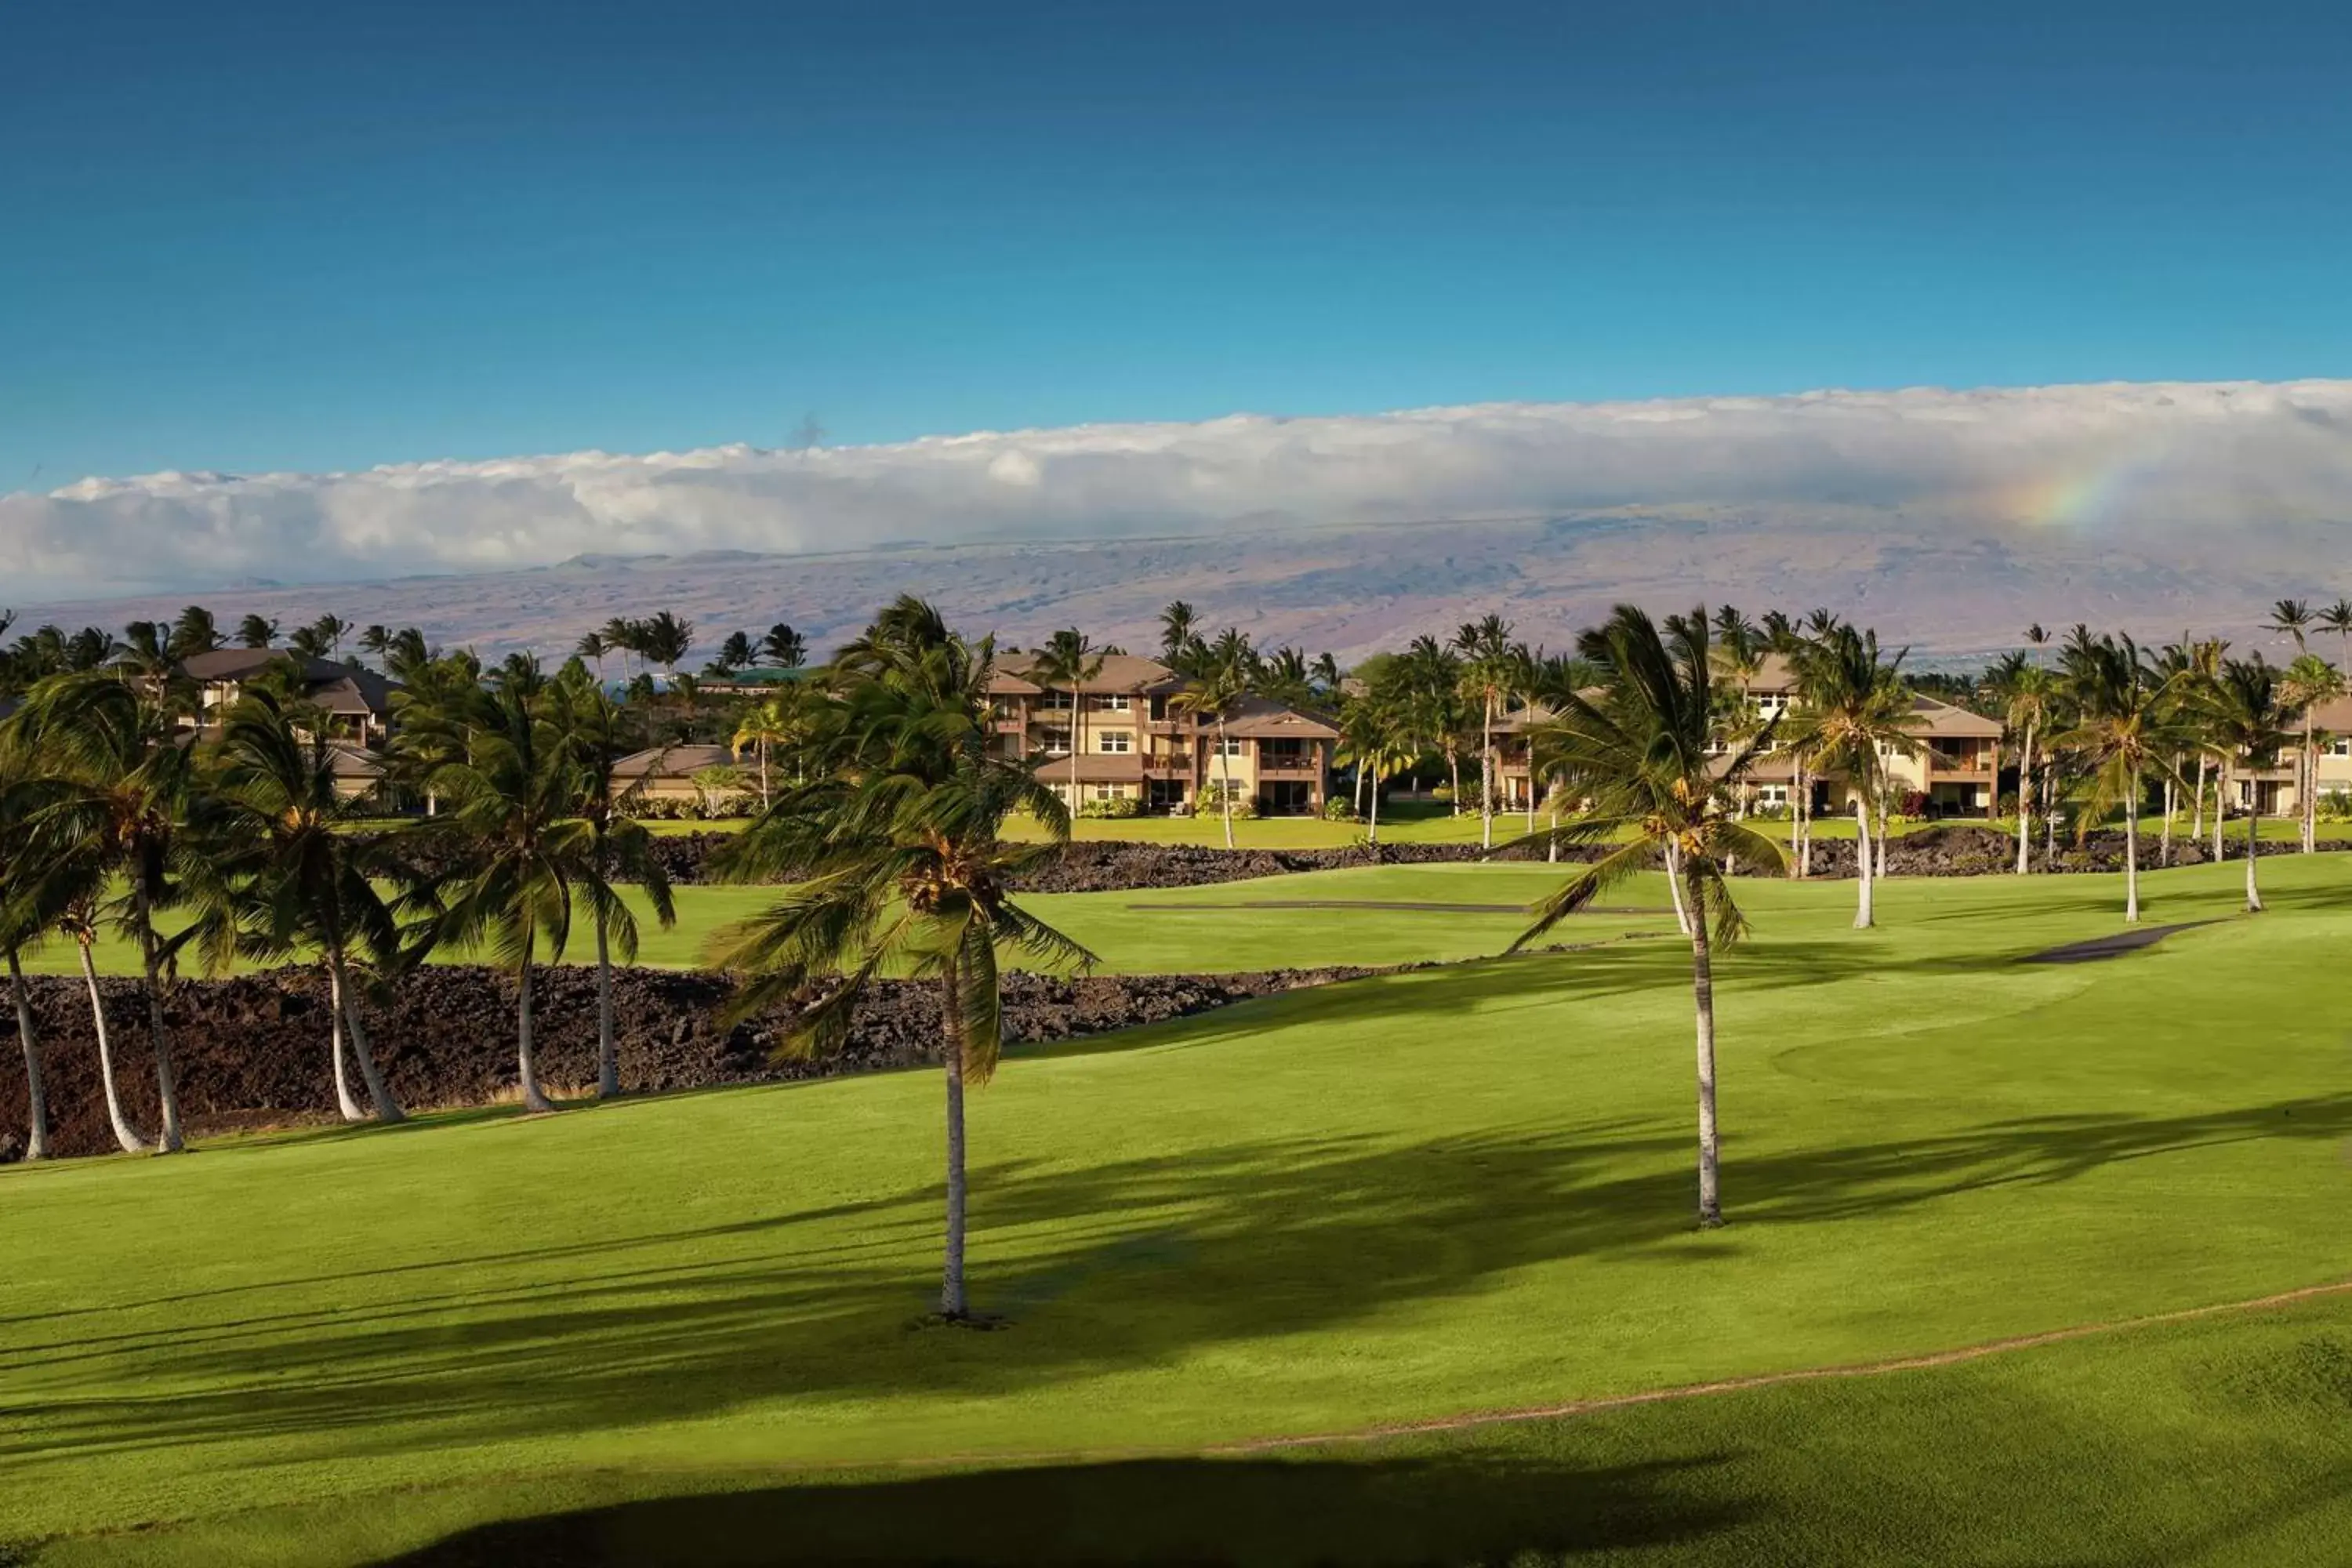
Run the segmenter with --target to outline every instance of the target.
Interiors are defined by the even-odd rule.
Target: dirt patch
[[[2064,964],[2103,961],[2149,947],[2176,932],[2216,922],[2209,920],[2145,927],[2060,946],[2021,959],[2022,963]]]

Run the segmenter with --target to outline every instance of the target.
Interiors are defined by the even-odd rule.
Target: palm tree
[[[356,645],[362,653],[376,658],[380,663],[383,661],[391,647],[393,633],[388,626],[381,623],[373,623],[361,632]]]
[[[2306,652],[2297,655],[2284,673],[2285,700],[2300,712],[2302,729],[2298,760],[2296,788],[2302,853],[2315,852],[2319,731],[2315,724],[2315,709],[2346,693],[2345,674],[2319,656]]]
[[[1533,909],[1534,921],[1513,945],[1521,949],[1610,888],[1664,857],[1670,875],[1682,884],[1691,944],[1698,1111],[1698,1225],[1709,1228],[1722,1224],[1717,1113],[1713,952],[1736,942],[1747,930],[1723,868],[1735,857],[1775,867],[1784,858],[1780,847],[1739,820],[1739,798],[1756,762],[1774,740],[1771,725],[1733,754],[1716,755],[1717,716],[1706,611],[1668,618],[1664,636],[1637,606],[1619,605],[1606,624],[1580,637],[1580,652],[1605,670],[1598,696],[1564,692],[1559,714],[1539,727],[1541,743],[1563,783],[1589,804],[1580,819],[1542,836],[1576,842],[1621,842]]]
[[[663,930],[677,923],[673,895],[646,827],[631,814],[649,773],[618,794],[614,789],[614,766],[632,749],[624,737],[624,714],[598,682],[560,677],[550,689],[550,718],[578,774],[574,788],[579,811],[592,831],[586,863],[574,868],[573,880],[578,894],[589,906],[596,946],[600,1099],[621,1094],[613,999],[612,956],[616,948],[624,963],[635,963],[640,936],[635,917],[617,889],[616,879],[636,881]]]
[[[634,653],[643,657],[645,646],[645,622],[615,616],[608,620],[600,634],[608,649],[623,654],[623,678],[625,681],[629,678],[628,655]]]
[[[1200,639],[1197,614],[1192,604],[1180,599],[1171,602],[1160,614],[1162,661],[1179,671]]]
[[[758,779],[762,810],[771,803],[771,754],[772,747],[796,745],[805,733],[801,711],[805,690],[798,682],[788,682],[774,689],[742,713],[729,743],[738,754],[747,749],[756,749],[759,765]]]
[[[575,657],[594,663],[597,681],[602,684],[604,672],[604,658],[613,648],[600,630],[591,630],[581,637],[575,645]]]
[[[1340,715],[1339,759],[1356,772],[1360,795],[1370,793],[1367,843],[1378,844],[1378,815],[1382,780],[1413,763],[1416,756],[1409,719],[1392,699],[1385,696],[1368,696],[1351,700]]]
[[[780,622],[772,626],[761,640],[760,649],[761,657],[774,667],[785,669],[797,669],[804,664],[806,656],[806,640],[788,624]]]
[[[751,668],[755,656],[754,643],[747,633],[738,630],[731,633],[723,640],[714,662],[723,675]]]
[[[1866,930],[1874,924],[1874,889],[1879,870],[1874,864],[1871,815],[1879,811],[1882,832],[1887,782],[1885,760],[1894,755],[1916,755],[1919,748],[1913,699],[1897,674],[1904,653],[1882,658],[1874,633],[1840,623],[1800,647],[1794,663],[1805,706],[1790,723],[1791,747],[1818,773],[1834,769],[1843,773],[1856,803],[1858,894],[1854,928]]]
[[[1460,814],[1460,746],[1470,718],[1462,698],[1461,662],[1458,656],[1428,635],[1414,637],[1400,659],[1401,676],[1408,688],[1415,731],[1428,748],[1441,752],[1448,765],[1453,814]]]
[[[94,670],[51,678],[33,689],[15,725],[55,785],[28,822],[42,858],[56,858],[78,867],[76,903],[87,971],[90,921],[103,910],[140,950],[161,1110],[160,1150],[177,1152],[184,1144],[163,1003],[163,983],[187,932],[167,939],[158,928],[156,915],[180,900],[187,875],[202,869],[202,859],[183,831],[194,792],[194,764],[189,748],[177,743],[168,715],[131,685]],[[113,879],[102,897],[92,884],[92,872]]]
[[[1497,763],[1492,732],[1504,699],[1512,688],[1510,624],[1491,613],[1479,621],[1460,626],[1451,645],[1463,658],[1461,679],[1465,695],[1478,704],[1481,716],[1480,784],[1481,787],[1482,847],[1492,850]]]
[[[321,732],[301,726],[267,690],[250,689],[230,709],[220,741],[204,834],[206,852],[197,887],[208,918],[201,925],[206,955],[216,972],[241,948],[277,955],[308,948],[320,956],[329,976],[331,1071],[347,1120],[358,1120],[346,1080],[342,1047],[346,1032],[376,1120],[389,1123],[405,1119],[377,1067],[351,966],[355,948],[389,961],[399,950],[399,928],[376,880],[393,870],[383,840],[373,842],[347,831],[362,811],[336,792],[333,747]]]
[[[2277,752],[2291,741],[2288,727],[2298,715],[2278,672],[2257,653],[2252,659],[2224,661],[2214,679],[2195,689],[2194,699],[2204,732],[2227,759],[2243,758],[2255,770],[2274,765]],[[2256,813],[2249,812],[2246,818],[2245,907],[2249,913],[2263,910],[2257,875]]]
[[[2002,701],[2004,721],[2011,732],[2020,737],[2016,875],[2029,875],[2035,781],[2036,739],[2048,729],[2053,709],[2053,684],[2045,668],[2036,663],[2029,663],[2021,654],[2011,653],[1997,663],[1987,684]]]
[[[191,605],[184,607],[171,627],[167,647],[174,661],[219,648],[225,640],[210,610],[199,605]]]
[[[1085,745],[1084,730],[1085,687],[1099,677],[1105,663],[1105,654],[1084,634],[1075,627],[1055,632],[1034,655],[1028,674],[1031,680],[1047,690],[1061,689],[1070,692],[1072,720],[1067,799],[1072,813],[1077,813],[1080,805],[1079,762]]]
[[[2065,676],[2079,710],[2075,727],[2061,738],[2061,743],[2079,750],[2088,769],[2089,799],[2077,837],[2120,802],[2126,814],[2126,921],[2135,923],[2140,919],[2137,880],[2138,815],[2148,773],[2167,766],[2180,737],[2170,695],[2137,644],[2129,636],[2092,637],[2082,628],[2065,651]]]
[[[675,685],[677,666],[688,655],[694,644],[694,625],[664,609],[638,625],[636,651],[654,663],[660,665]]]
[[[563,734],[536,712],[533,702],[514,686],[503,686],[455,710],[410,708],[404,739],[436,758],[425,783],[450,808],[417,829],[440,848],[447,869],[430,889],[441,907],[420,945],[488,946],[494,961],[517,974],[518,1071],[524,1104],[532,1111],[552,1110],[536,1075],[533,1026],[533,968],[543,938],[550,961],[561,959],[570,936],[576,893],[595,850],[595,830],[583,814],[585,795],[580,769]]]
[[[1230,768],[1231,753],[1226,730],[1228,719],[1250,691],[1252,671],[1225,637],[1221,637],[1219,647],[1210,648],[1170,702],[1173,708],[1192,717],[1196,726],[1204,717],[1212,723],[1220,777],[1219,795],[1225,848],[1234,847],[1233,819],[1234,790]],[[1221,647],[1223,657],[1216,657]]]
[[[38,803],[42,786],[28,764],[33,760],[8,739],[0,739],[0,950],[6,953],[11,992],[26,1078],[29,1129],[24,1157],[30,1162],[46,1158],[49,1151],[49,1122],[43,1061],[20,956],[23,949],[37,942],[62,911],[48,905],[55,889],[46,884],[28,820]]]
[[[800,1014],[786,1048],[804,1052],[831,1048],[846,1037],[851,1009],[869,980],[886,969],[937,984],[947,1091],[947,1206],[940,1314],[948,1322],[971,1321],[965,1279],[966,1178],[965,1088],[986,1083],[997,1066],[1003,1032],[998,954],[1007,948],[1058,963],[1086,965],[1092,955],[1019,907],[1006,890],[1013,878],[1057,852],[1069,835],[1068,810],[1035,776],[1034,761],[995,752],[987,689],[994,654],[991,639],[970,643],[948,631],[930,608],[917,602],[891,626],[879,623],[834,667],[838,691],[826,695],[811,778],[789,790],[718,856],[720,873],[743,879],[791,879],[794,884],[768,910],[719,933],[712,944],[713,961],[742,980],[729,1012],[739,1018],[823,984],[826,994]],[[1044,825],[1049,843],[1007,845],[1003,829],[1016,814]]]
[[[249,613],[241,619],[236,635],[239,645],[246,649],[264,649],[275,645],[278,630],[278,622],[257,613]]]
[[[2313,607],[2306,600],[2284,598],[2275,603],[2265,624],[2267,628],[2292,640],[2299,654],[2306,649],[2306,633],[2315,618]]]

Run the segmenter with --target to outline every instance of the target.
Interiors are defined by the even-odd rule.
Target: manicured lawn
[[[1758,934],[1721,966],[1728,1229],[1692,1231],[1686,954],[1662,939],[1370,979],[1022,1056],[973,1104],[975,1301],[1013,1320],[1002,1333],[922,1330],[938,1247],[939,1079],[923,1072],[630,1101],[534,1120],[472,1112],[400,1130],[225,1142],[184,1157],[0,1170],[10,1270],[0,1327],[0,1540],[68,1536],[43,1562],[368,1562],[479,1521],[719,1489],[766,1495],[652,1519],[675,1555],[728,1537],[772,1549],[777,1519],[936,1557],[924,1519],[980,1519],[1012,1561],[1047,1477],[1008,1481],[1002,1505],[919,1508],[988,1491],[980,1480],[881,1481],[829,1468],[1147,1452],[1177,1457],[1167,1486],[1123,1470],[1046,1512],[1056,1527],[1175,1559],[1221,1516],[1268,1532],[1244,1557],[1298,1560],[1320,1506],[1393,1557],[1504,1555],[1590,1532],[1716,1562],[2223,1560],[2249,1518],[2275,1547],[2340,1539],[2350,1321],[2340,1304],[2060,1347],[1879,1383],[1808,1385],[1454,1439],[1315,1451],[1292,1471],[1184,1460],[1208,1446],[1893,1356],[2271,1292],[2351,1274],[2352,1080],[2333,978],[2352,931],[2352,866],[2333,856],[2265,864],[2273,913],[2231,920],[2237,867],[2148,876],[2149,919],[2219,921],[2105,964],[2018,964],[2029,952],[2118,929],[2116,878],[1895,881],[1882,891],[1883,930],[1850,931],[1851,888],[1763,881],[1746,889]],[[1542,881],[1538,868],[1335,873],[1324,891],[1433,901]],[[1297,962],[1309,922],[1245,931],[1254,967]]]

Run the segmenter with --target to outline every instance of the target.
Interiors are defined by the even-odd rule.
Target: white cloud
[[[1957,392],[1936,389],[1580,405],[1490,405],[1361,416],[1281,419],[1244,415],[1196,424],[1087,426],[797,452],[735,447],[633,457],[595,452],[469,463],[429,462],[335,474],[164,473],[0,498],[0,572],[17,598],[205,586],[248,577],[317,582],[544,564],[581,553],[680,553],[716,549],[796,552],[1004,538],[1068,539],[1641,508],[1803,514],[1890,528],[2064,525],[2143,529],[2352,519],[2352,381],[2283,384],[2128,384]]]

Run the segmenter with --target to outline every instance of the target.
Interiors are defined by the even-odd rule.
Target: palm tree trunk
[[[1698,1226],[1711,1229],[1723,1224],[1719,1188],[1719,1155],[1716,1098],[1715,1024],[1710,952],[1703,884],[1694,876],[1689,882],[1690,933],[1696,1022],[1696,1059],[1698,1121]]]
[[[762,811],[766,811],[770,804],[769,742],[763,735],[759,742],[761,793]]]
[[[25,1157],[28,1162],[45,1159],[48,1153],[48,1121],[44,1075],[28,988],[25,980],[17,950],[12,946],[7,953],[12,994],[26,1073],[29,1130]]]
[[[184,1144],[178,1110],[175,1081],[163,1009],[162,968],[150,898],[143,878],[134,878],[136,905],[143,962],[151,1037],[158,1089],[161,1126],[157,1152],[169,1153],[183,1151]]]
[[[1480,765],[1482,832],[1482,848],[1491,849],[1495,800],[1494,779],[1494,753],[1492,735],[1493,700],[1491,689],[1486,695],[1482,716],[1482,750]]]
[[[946,1091],[946,1226],[940,1301],[941,1316],[953,1321],[969,1316],[965,1273],[968,1186],[966,1168],[963,1033],[961,1021],[957,966],[951,955],[943,973],[941,1000]]]
[[[2301,847],[2304,854],[2315,853],[2315,809],[2317,754],[2314,722],[2310,708],[2306,705],[2304,721],[2303,782],[2298,790],[2301,822]]]
[[[2192,825],[2189,838],[2192,844],[2201,846],[2203,839],[2205,790],[2209,759],[2200,749],[2198,757],[2198,768],[2192,798]]]
[[[1229,850],[1234,847],[1233,826],[1233,795],[1229,756],[1223,720],[1221,714],[1216,726],[1216,740],[1221,784],[1220,792],[1224,846]]]
[[[618,1070],[613,1002],[613,986],[607,921],[601,904],[595,913],[596,969],[599,1079],[599,1099],[614,1099],[622,1094]]]
[[[331,959],[325,965],[330,989],[331,1068],[340,1117],[346,1124],[366,1121],[366,1114],[350,1086],[343,1018],[343,998],[341,976]]]
[[[2033,723],[2029,720],[2023,748],[2021,752],[2021,777],[2018,799],[2019,812],[2016,874],[2026,875],[2030,870],[2031,827],[2033,815],[2033,785],[2032,766],[2034,731]]]
[[[87,936],[77,936],[80,963],[93,1013],[94,1031],[99,1051],[102,1085],[111,1128],[123,1152],[131,1153],[145,1152],[151,1145],[135,1130],[123,1110],[110,1046],[110,1041],[101,994],[92,961],[90,942]]]
[[[1883,787],[1877,807],[1874,879],[1884,878],[1886,874],[1886,847],[1889,837],[1888,826],[1888,811]]]
[[[2224,826],[2227,807],[2226,786],[2228,776],[2228,764],[2226,760],[2217,762],[2214,784],[2213,844],[2213,858],[2217,864],[2224,858]]]
[[[2261,912],[2263,908],[2258,887],[2257,866],[2258,859],[2255,832],[2256,817],[2250,813],[2247,818],[2245,867],[2244,871],[2246,908],[2247,912]]]
[[[526,935],[519,972],[518,1014],[519,1081],[526,1109],[536,1112],[551,1111],[554,1108],[545,1096],[536,1076],[533,1045],[532,989],[533,984],[532,939]]]
[[[340,981],[341,1008],[360,1072],[378,1121],[390,1125],[406,1121],[404,1111],[391,1092],[374,1058],[358,988],[352,984],[346,962]]]
[[[1854,929],[1871,929],[1874,923],[1873,861],[1869,802],[1857,802],[1855,817],[1858,838],[1857,849],[1858,893],[1857,911],[1853,921]]]
[[[2042,784],[2043,792],[2042,811],[2044,829],[2044,858],[2046,865],[2054,858],[2057,825],[2057,814],[2055,803],[2056,779],[2054,769],[2045,763]]]
[[[2164,784],[2164,820],[2160,836],[2159,864],[2169,867],[2171,860],[2173,820],[2176,805],[2175,784],[2168,776]]]
[[[1378,808],[1380,796],[1377,777],[1370,789],[1370,808],[1368,839],[1368,844],[1378,845]],[[1360,783],[1361,776],[1361,770],[1360,765]]]
[[[1691,934],[1691,920],[1684,897],[1681,865],[1677,847],[1671,838],[1665,842],[1664,852],[1671,900],[1680,933],[1687,937]]]
[[[2126,909],[2125,918],[2127,923],[2137,923],[2139,920],[2137,853],[2138,838],[2138,775],[2135,773],[2129,778],[2129,792],[2126,796]]]
[[[1557,837],[1559,825],[1559,814],[1555,792],[1549,798],[1550,804],[1549,821],[1550,835],[1547,846],[1547,862],[1557,864],[1559,858],[1559,841]]]

